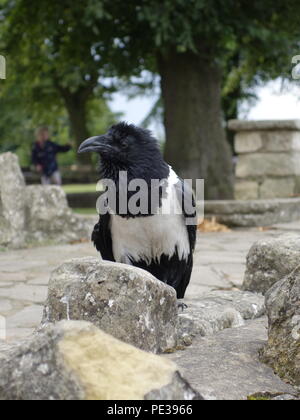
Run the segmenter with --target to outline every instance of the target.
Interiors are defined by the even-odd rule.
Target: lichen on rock
[[[296,386],[300,386],[300,264],[292,273],[274,285],[266,294],[266,305],[269,323],[269,330],[268,343],[262,352],[261,356],[263,361],[271,366],[279,376]]]
[[[247,266],[244,279],[243,290],[265,294],[275,283],[293,271],[298,265],[300,261],[300,235],[286,234],[278,237],[266,240],[261,240],[255,243],[251,248],[247,257]]]

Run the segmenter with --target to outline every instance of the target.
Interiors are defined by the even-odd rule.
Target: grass
[[[78,214],[85,215],[93,215],[97,216],[97,213],[96,208],[74,208],[73,211]]]
[[[66,194],[77,193],[96,192],[96,184],[71,184],[67,185],[63,185],[63,190],[64,190]]]

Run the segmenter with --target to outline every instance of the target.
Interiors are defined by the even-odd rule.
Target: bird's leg
[[[182,299],[178,299],[177,301],[178,309],[181,309],[182,311],[182,312],[189,307],[184,303]]]

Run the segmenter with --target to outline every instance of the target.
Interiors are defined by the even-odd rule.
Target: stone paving
[[[67,259],[98,255],[91,243],[81,243],[71,245],[49,246],[28,249],[0,252],[0,336],[3,335],[4,318],[6,323],[7,340],[12,341],[30,334],[41,323],[43,304],[47,295],[47,285],[51,271]],[[267,238],[283,233],[300,231],[300,222],[275,226],[267,230],[254,229],[246,230],[236,230],[224,233],[199,233],[195,257],[195,264],[191,283],[186,296],[186,301],[194,299],[206,292],[213,290],[229,290],[237,288],[242,284],[245,267],[245,259],[249,249],[256,240]]]

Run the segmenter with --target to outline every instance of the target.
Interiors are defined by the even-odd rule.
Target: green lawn
[[[63,190],[64,190],[66,194],[75,193],[95,192],[96,192],[96,184],[71,184],[69,185],[63,185]]]

